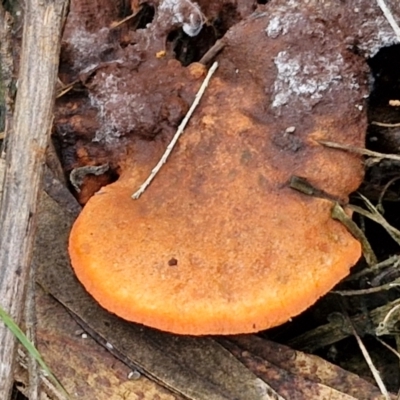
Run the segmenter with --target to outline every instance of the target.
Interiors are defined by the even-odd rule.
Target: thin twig
[[[206,52],[200,60],[199,63],[206,65],[210,63],[216,56],[220,52],[222,51],[225,46],[225,42],[221,39],[217,40],[215,44]]]
[[[359,214],[370,219],[371,220],[381,225],[398,244],[400,244],[400,233],[397,229],[393,227],[388,223],[387,222],[381,214],[378,214],[372,213],[366,210],[361,207],[354,205],[349,205],[348,207]]]
[[[133,199],[138,199],[143,193],[150,184],[156,175],[167,160],[179,138],[183,132],[189,120],[200,101],[207,87],[212,76],[218,67],[218,62],[214,62],[209,71],[196,95],[194,100],[189,110],[181,123],[178,128],[174,136],[160,160],[156,166],[154,167],[149,176],[146,180],[140,187],[132,196]]]
[[[397,317],[394,321],[392,319],[392,326],[389,327],[389,321],[390,321],[393,314],[400,308],[400,304],[396,304],[389,310],[381,322],[380,322],[375,331],[376,335],[379,336],[385,335],[392,334],[392,327],[398,320],[398,314]]]
[[[398,180],[400,179],[400,175],[396,177],[392,178],[384,187],[381,192],[379,196],[377,207],[378,210],[382,213],[384,213],[383,200],[385,195],[388,190],[389,187]]]
[[[79,82],[80,81],[76,80],[72,82],[71,83],[64,86],[60,89],[56,96],[56,100],[57,99],[63,96],[67,93],[73,88],[75,84]]]
[[[381,272],[375,276],[370,280],[370,283],[371,287],[376,287],[381,285],[382,283],[381,282],[385,280],[387,281],[390,279],[394,279],[390,282],[398,281],[397,280],[400,275],[400,272],[398,268],[398,264],[393,266],[393,267]]]
[[[380,160],[384,159],[388,159],[398,161],[400,161],[400,156],[396,154],[389,154],[381,153],[369,150],[364,148],[360,148],[355,146],[342,144],[334,142],[321,140],[317,143],[319,143],[327,147],[338,149],[358,154],[375,158]]]
[[[385,123],[377,121],[371,121],[371,123],[369,124],[381,127],[385,127],[390,128],[400,127],[400,123]]]
[[[396,353],[398,353],[399,355],[400,349],[400,336],[399,334],[395,334],[394,337],[396,345],[396,350],[397,348]],[[400,392],[400,391],[398,391],[396,396],[397,400],[399,400]],[[400,367],[400,363],[399,361],[399,365]]]
[[[359,280],[361,277],[377,272],[384,269],[384,268],[394,266],[394,268],[398,267],[400,263],[400,259],[399,255],[394,255],[370,267],[366,268],[359,272],[351,275],[345,280],[348,281]]]
[[[378,337],[375,337],[377,340],[379,342],[390,351],[400,359],[400,355],[399,352],[392,347],[388,344],[382,340]]]
[[[382,394],[386,400],[390,400],[390,396],[380,376],[379,372],[376,368],[366,348],[358,334],[350,318],[347,315],[346,318],[352,331],[354,336],[356,339],[364,358],[367,363],[372,374]]]
[[[61,392],[59,390],[56,386],[54,386],[52,382],[48,379],[43,370],[40,370],[39,373],[40,380],[44,387],[47,394],[53,398],[57,400],[68,400],[68,398]],[[18,348],[17,356],[17,360],[20,366],[25,369],[28,369],[28,357],[26,353],[20,348]]]
[[[319,140],[317,142],[327,147],[338,149],[346,151],[353,153],[362,155],[375,158],[379,161],[385,159],[393,160],[400,162],[400,155],[392,154],[386,154],[373,151],[364,148],[360,148],[355,146],[342,144],[334,142],[329,141]]]
[[[136,16],[137,16],[139,12],[140,12],[142,8],[139,8],[137,12],[131,14],[119,21],[111,25],[110,30],[116,29],[118,27],[124,23],[130,20]]]
[[[398,41],[400,41],[400,29],[395,20],[391,12],[387,6],[384,0],[377,0],[377,2],[387,20],[395,33],[397,37]]]
[[[364,196],[360,192],[358,194],[364,202],[367,207],[369,211],[357,206],[353,205],[348,205],[352,210],[368,218],[381,225],[400,246],[400,230],[390,225],[382,215],[370,201]]]
[[[370,267],[377,264],[377,259],[375,254],[369,242],[364,233],[350,217],[346,213],[342,207],[337,203],[335,203],[332,209],[331,214],[332,218],[341,222],[354,237],[360,242],[365,260]]]
[[[310,196],[327,199],[333,202],[333,207],[331,211],[331,217],[336,220],[340,221],[355,238],[360,242],[365,260],[370,267],[377,264],[377,258],[369,242],[364,233],[351,218],[347,215],[339,201],[331,195],[322,190],[315,187],[304,178],[294,175],[290,177],[289,183],[289,187],[299,192]]]
[[[350,296],[365,295],[377,293],[381,291],[388,290],[389,290],[395,287],[399,287],[400,285],[400,280],[395,280],[395,281],[379,286],[366,289],[350,290],[340,290],[332,291],[331,293],[337,294],[343,296]]]
[[[336,343],[350,335],[350,329],[345,327],[347,324],[343,321],[343,317],[341,313],[333,313],[328,316],[329,323],[321,325],[292,339],[288,343],[288,345],[306,352],[314,352],[319,349]],[[393,307],[400,303],[400,301],[396,300],[369,311],[367,313],[363,312],[352,316],[351,319],[358,330],[360,330],[368,334],[378,334],[377,330],[385,316]],[[397,321],[394,317],[394,322]]]

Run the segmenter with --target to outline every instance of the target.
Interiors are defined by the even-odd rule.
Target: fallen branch
[[[57,78],[61,31],[67,8],[67,0],[26,0],[25,5],[24,25],[18,85],[12,131],[9,135],[6,156],[6,168],[3,185],[3,191],[0,217],[0,305],[13,319],[16,323],[20,323],[24,302],[24,297],[32,259],[33,240],[36,227],[37,201],[41,183],[46,148],[50,131],[55,94],[55,83]],[[13,370],[16,345],[14,335],[0,321],[0,398],[5,400],[9,398],[13,382]]]

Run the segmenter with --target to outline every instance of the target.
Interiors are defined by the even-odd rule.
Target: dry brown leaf
[[[61,305],[41,290],[37,290],[36,304],[38,325],[37,330],[38,348],[46,362],[70,393],[72,399],[99,400],[135,400],[139,398],[145,400],[179,400],[183,398],[171,392],[142,375],[139,379],[133,380],[128,379],[129,368],[89,337],[82,337],[82,330],[76,322]],[[23,380],[23,374],[18,376]]]
[[[224,340],[222,344],[228,348],[251,370],[262,379],[268,381],[272,388],[276,387],[282,396],[292,399],[293,393],[296,393],[296,400],[316,400],[325,399],[334,400],[360,399],[377,400],[383,398],[378,388],[355,374],[347,371],[316,356],[294,350],[286,346],[251,335],[229,337],[229,341]]]

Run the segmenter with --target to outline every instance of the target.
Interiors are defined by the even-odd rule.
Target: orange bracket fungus
[[[264,12],[254,13],[230,29],[224,37],[225,47],[218,57],[219,67],[171,156],[144,194],[137,201],[131,198],[155,166],[167,144],[167,139],[149,141],[136,136],[127,146],[125,159],[119,161],[121,173],[117,181],[104,187],[89,200],[73,226],[69,244],[70,257],[77,276],[88,292],[106,309],[125,319],[179,334],[230,334],[255,332],[284,323],[307,308],[345,277],[361,255],[360,245],[340,222],[331,219],[332,200],[309,196],[289,188],[291,176],[301,177],[318,189],[345,205],[348,195],[358,187],[364,177],[360,156],[323,147],[317,140],[329,140],[356,146],[363,146],[367,120],[363,107],[367,91],[367,74],[364,59],[350,50],[347,36],[337,26],[338,15],[325,10],[312,12],[299,2],[271,1]],[[106,69],[96,76],[97,82],[117,80],[115,72]],[[152,62],[167,65],[170,61],[154,57]],[[198,71],[200,66],[195,64],[181,70]],[[135,79],[133,74],[123,79]]]

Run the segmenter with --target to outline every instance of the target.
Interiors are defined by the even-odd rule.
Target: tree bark
[[[6,155],[6,168],[3,185],[3,192],[0,213],[0,306],[19,324],[23,307],[25,290],[32,258],[32,245],[35,232],[38,195],[41,185],[46,148],[52,120],[52,113],[55,96],[55,85],[58,69],[61,32],[67,9],[67,0],[25,0],[24,26],[18,85],[12,131],[8,139]],[[0,321],[0,399],[9,399],[13,381],[13,367],[16,344],[13,334]]]

